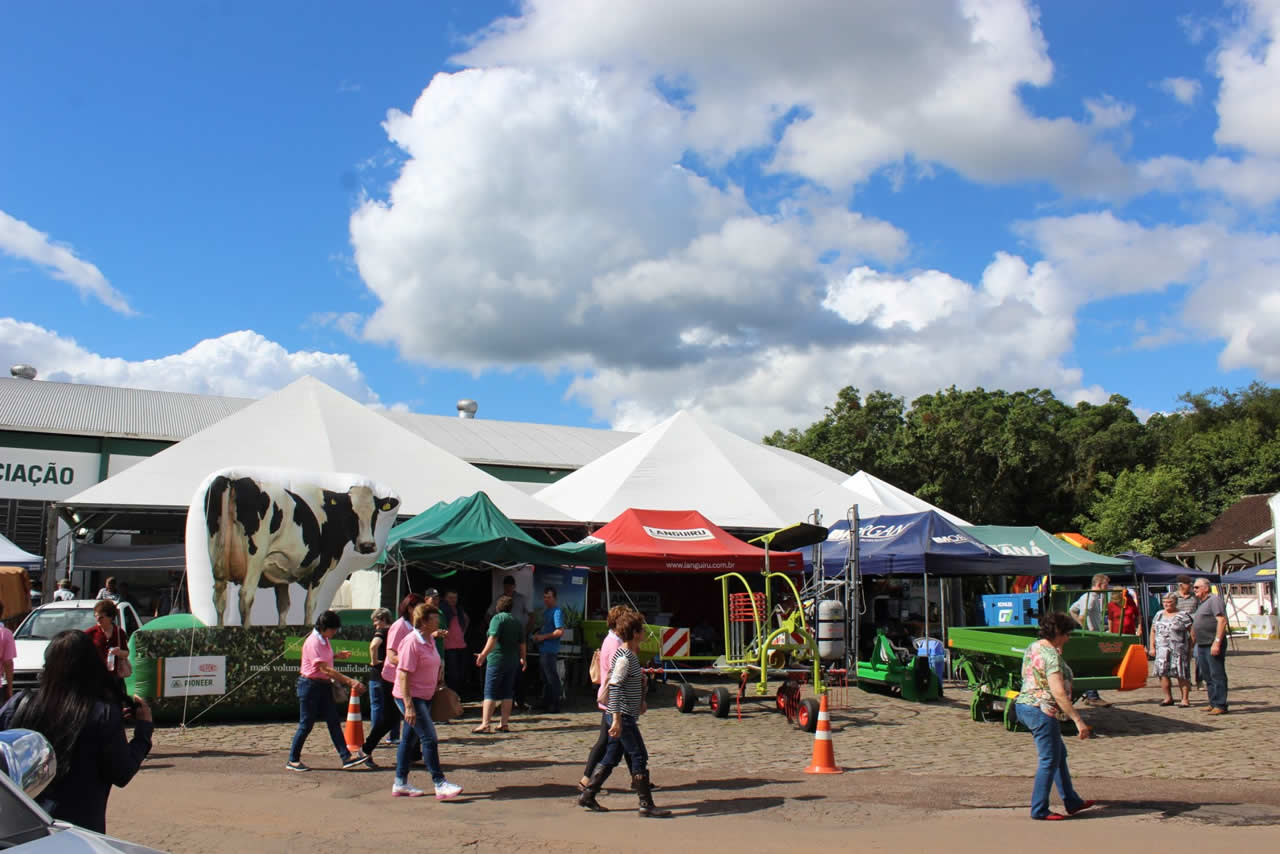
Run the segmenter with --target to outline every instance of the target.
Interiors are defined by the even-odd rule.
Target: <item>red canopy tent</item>
[[[592,537],[605,543],[609,570],[616,572],[692,573],[759,572],[764,568],[765,551],[735,538],[694,510],[677,511],[637,509],[633,508],[625,511],[613,520],[593,533]],[[797,552],[769,552],[770,569],[776,572],[799,573],[803,571],[803,556]]]

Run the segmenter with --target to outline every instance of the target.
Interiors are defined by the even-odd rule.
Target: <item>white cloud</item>
[[[1086,300],[1119,294],[1160,291],[1178,283],[1189,289],[1181,307],[1181,325],[1203,338],[1225,341],[1218,363],[1225,370],[1244,368],[1255,370],[1266,380],[1280,380],[1280,233],[1232,231],[1213,223],[1147,226],[1105,213],[1039,220],[1021,225],[1021,232],[1036,244],[1047,258]]]
[[[373,404],[379,401],[350,355],[290,350],[252,331],[240,331],[201,341],[182,353],[135,361],[97,354],[55,331],[9,317],[0,317],[0,362],[7,364],[22,362],[36,366],[40,379],[206,394],[258,398],[268,394],[305,375],[314,376],[359,401]]]
[[[1073,343],[1075,297],[1048,263],[1028,266],[1020,257],[999,253],[976,283],[968,283],[933,269],[902,277],[861,268],[829,284],[824,302],[847,321],[865,326],[860,339],[844,343],[797,343],[707,359],[673,369],[607,367],[574,380],[568,393],[622,429],[644,429],[680,407],[702,412],[751,438],[783,426],[805,424],[819,415],[850,376],[862,390],[888,389],[909,399],[947,385],[1013,388],[1050,387],[1067,401],[1107,399],[1104,389],[1083,385],[1080,371],[1063,365]]]
[[[0,210],[0,251],[16,258],[34,263],[44,268],[55,278],[72,284],[83,296],[95,298],[108,307],[124,315],[131,315],[135,313],[123,295],[115,289],[95,265],[78,257],[70,247],[56,243],[46,234]]]
[[[796,339],[810,323],[834,264],[896,260],[905,252],[906,235],[888,223],[841,209],[819,193],[793,198],[774,216],[751,211],[736,188],[719,189],[678,165],[685,148],[686,116],[653,93],[616,77],[573,71],[489,69],[437,75],[409,114],[393,112],[385,123],[389,135],[409,158],[385,201],[367,200],[351,219],[352,246],[362,278],[381,303],[363,328],[366,338],[394,343],[402,355],[424,362],[477,370],[531,363],[554,369],[602,365],[667,366],[699,360],[705,352],[741,351]],[[819,335],[849,334],[829,322],[812,330]]]
[[[1036,116],[1018,94],[1023,86],[1044,87],[1052,81],[1053,67],[1033,10],[1019,0],[875,0],[833,4],[824,0],[745,4],[735,0],[650,0],[644,3],[602,4],[589,0],[526,0],[519,16],[495,21],[458,60],[467,65],[608,68],[642,83],[655,78],[674,81],[684,92],[690,146],[714,161],[771,143],[775,123],[795,109],[802,114],[785,129],[770,167],[843,191],[877,170],[907,160],[942,164],[979,181],[1051,180],[1077,194],[1105,194],[1129,189],[1129,170],[1107,145],[1096,140],[1093,129],[1069,119]]]
[[[359,338],[364,317],[356,312],[318,312],[308,316],[305,326],[324,328],[332,328],[351,338]]]
[[[1280,113],[1274,107],[1280,100],[1280,3],[1275,0],[1249,0],[1241,3],[1243,14],[1240,26],[1224,38],[1216,63],[1221,83],[1217,105],[1220,123],[1214,139],[1220,146],[1235,146],[1252,153],[1275,158],[1280,156]]]
[[[1123,102],[1108,94],[1097,98],[1090,98],[1085,100],[1084,104],[1090,118],[1090,124],[1102,130],[1111,130],[1123,127],[1131,122],[1135,114],[1135,107],[1130,104]]]
[[[1159,85],[1161,89],[1183,105],[1189,106],[1195,102],[1201,92],[1202,87],[1200,81],[1194,79],[1182,77],[1170,77],[1161,80]]]

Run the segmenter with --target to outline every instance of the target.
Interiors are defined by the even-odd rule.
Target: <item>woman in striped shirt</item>
[[[663,817],[671,815],[669,811],[657,809],[654,804],[647,765],[648,754],[638,726],[638,719],[644,708],[645,680],[638,653],[643,637],[644,621],[642,616],[634,611],[619,616],[614,630],[623,643],[609,663],[608,692],[605,712],[609,721],[609,742],[603,758],[593,771],[586,787],[578,799],[579,805],[594,811],[608,811],[595,800],[602,786],[625,753],[632,771],[632,786],[639,796],[639,815],[647,817]]]

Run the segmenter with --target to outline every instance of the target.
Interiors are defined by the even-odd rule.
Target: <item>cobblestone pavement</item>
[[[1280,642],[1237,640],[1238,649],[1228,657],[1230,715],[1207,717],[1206,693],[1192,689],[1192,708],[1159,707],[1160,691],[1155,679],[1139,691],[1105,693],[1113,707],[1083,711],[1099,737],[1087,742],[1069,741],[1071,769],[1075,777],[1280,781],[1273,750],[1280,727]],[[1031,775],[1036,758],[1027,733],[1007,733],[999,723],[973,723],[968,716],[968,690],[954,682],[941,702],[923,704],[859,690],[847,690],[847,706],[831,713],[836,760],[845,768],[937,776]],[[668,688],[656,691],[642,725],[657,780],[665,769],[725,771],[727,766],[741,776],[794,774],[809,763],[813,737],[789,726],[766,699],[744,702],[740,718],[714,719],[703,696],[693,714],[681,714],[672,706]],[[498,762],[558,763],[571,781],[579,773],[571,768],[594,741],[600,715],[584,702],[581,710],[557,715],[514,715],[511,734],[472,735],[479,713],[470,706],[466,718],[439,727],[442,760],[448,768],[482,768]],[[154,756],[278,756],[283,762],[295,725],[291,723],[196,725],[186,728],[168,727],[157,731]],[[304,759],[319,767],[337,761],[322,727],[318,727],[307,743]],[[1170,740],[1198,734],[1195,763],[1187,763],[1185,750],[1170,750]],[[384,746],[375,756],[382,765],[394,764],[394,753]]]

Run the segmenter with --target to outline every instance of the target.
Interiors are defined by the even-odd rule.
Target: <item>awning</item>
[[[1010,556],[1044,556],[1048,558],[1051,573],[1055,578],[1068,577],[1088,577],[1100,573],[1108,575],[1128,575],[1133,573],[1133,562],[1128,559],[1097,554],[1078,547],[1036,526],[985,526],[966,526],[961,529],[1002,554]]]
[[[765,550],[736,539],[695,510],[676,511],[628,509],[583,542],[599,542],[608,552],[608,567],[611,572],[719,573],[732,572],[760,572],[764,566]],[[769,563],[771,571],[800,573],[802,566],[800,553],[769,551]]]

